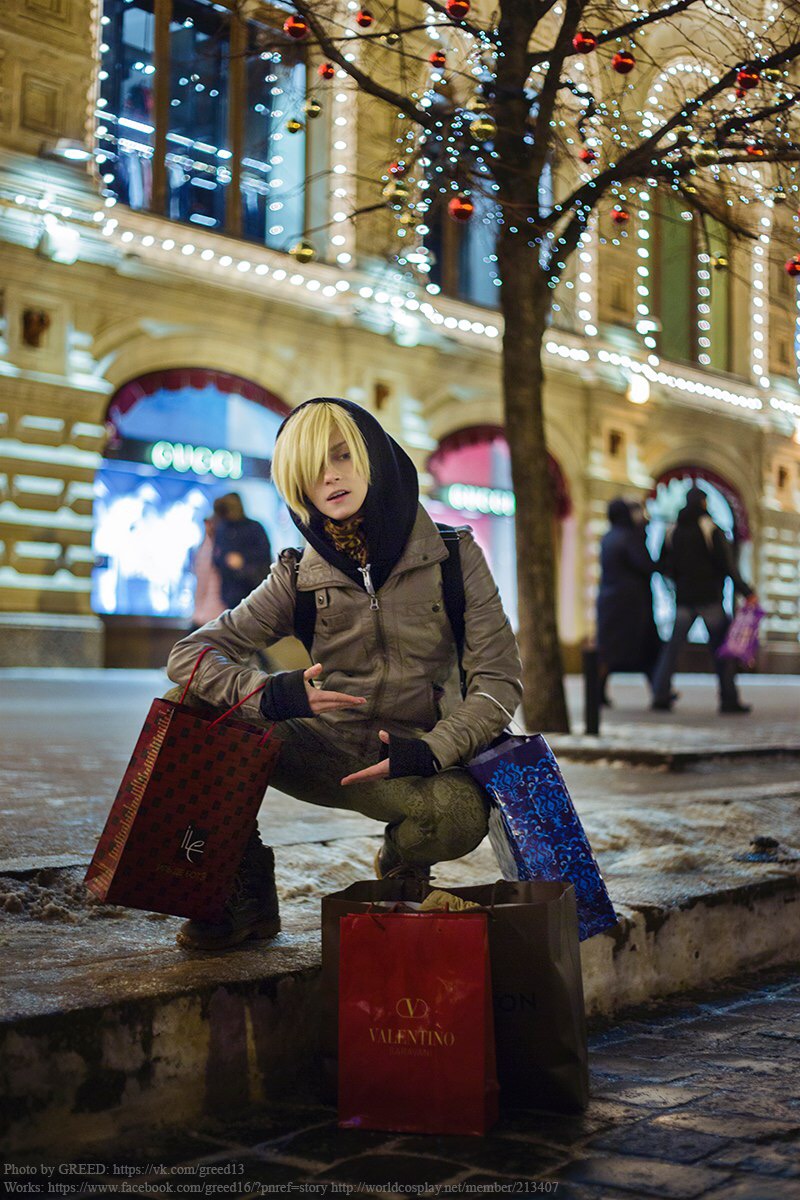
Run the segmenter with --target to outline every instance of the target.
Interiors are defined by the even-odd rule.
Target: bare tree
[[[349,214],[355,221],[388,204],[405,208],[407,222],[430,220],[431,207],[455,204],[457,217],[468,217],[473,200],[481,196],[493,202],[503,327],[501,381],[515,495],[520,634],[525,686],[524,715],[529,729],[568,730],[556,614],[553,516],[543,409],[543,342],[555,293],[599,206],[615,201],[617,220],[626,221],[625,198],[641,185],[677,194],[700,221],[719,221],[738,237],[756,237],[755,210],[795,189],[793,165],[800,157],[794,119],[800,91],[793,82],[793,66],[800,54],[800,7],[767,2],[758,18],[748,0],[614,0],[497,0],[495,10],[458,0],[382,4],[378,13],[355,12],[330,0],[293,0],[290,35],[307,42],[400,121],[400,136],[386,145],[386,161],[399,157],[400,187],[376,177],[374,200]],[[700,72],[676,72],[646,100],[665,64],[679,53],[704,65]]]

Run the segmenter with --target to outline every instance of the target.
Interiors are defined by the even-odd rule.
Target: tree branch
[[[664,7],[635,18],[623,25],[611,30],[605,30],[597,35],[597,44],[600,45],[616,39],[634,34],[640,29],[650,24],[678,14],[700,1],[698,0],[672,0]],[[558,41],[552,51],[543,51],[529,56],[530,69],[544,62],[549,61],[558,46]]]
[[[730,68],[716,84],[712,84],[699,95],[690,100],[651,135],[642,142],[623,155],[619,162],[607,168],[592,180],[581,185],[561,204],[561,211],[555,219],[560,219],[568,210],[589,203],[594,206],[611,184],[642,176],[654,175],[660,164],[651,156],[663,138],[679,125],[685,124],[697,110],[734,82],[739,66]],[[800,41],[760,63],[762,69],[789,63],[800,57]],[[758,161],[795,161],[791,157],[772,155],[768,153]],[[748,156],[723,161],[753,161]]]
[[[432,129],[434,124],[433,118],[409,97],[400,94],[380,83],[358,67],[355,63],[348,60],[337,46],[323,26],[315,13],[313,0],[292,0],[293,8],[306,20],[320,47],[329,59],[339,65],[363,91],[399,109],[426,129]]]
[[[497,46],[497,35],[495,30],[485,30],[464,19],[455,19],[450,16],[445,6],[436,0],[424,0],[425,4],[439,14],[447,18],[447,23],[453,27],[464,31],[480,42],[485,38]]]

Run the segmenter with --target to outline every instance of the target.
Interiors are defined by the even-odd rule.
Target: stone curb
[[[674,772],[689,770],[709,764],[724,761],[739,763],[755,760],[790,760],[800,759],[800,744],[766,746],[701,748],[689,750],[672,750],[655,747],[637,747],[600,741],[594,744],[582,741],[577,743],[552,735],[547,740],[557,757],[565,760],[589,763],[605,762],[664,769]]]
[[[320,1001],[319,966],[263,973],[269,954],[251,950],[247,971],[231,978],[231,959],[220,955],[218,972],[196,987],[166,987],[161,993],[137,996],[133,979],[130,997],[104,1006],[77,1008],[0,1024],[0,1090],[6,1099],[3,1140],[8,1152],[59,1151],[74,1156],[83,1146],[158,1124],[182,1127],[207,1115],[226,1115],[238,1108],[282,1101],[287,1093],[312,1092],[318,1075],[315,1031]],[[747,972],[800,961],[800,877],[799,873],[687,898],[675,906],[638,905],[622,910],[618,927],[585,942],[581,952],[588,1015],[606,1017],[655,998],[705,986]]]

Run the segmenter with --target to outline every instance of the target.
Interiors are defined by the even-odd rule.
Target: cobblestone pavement
[[[638,1010],[621,1023],[595,1029],[591,1037],[592,1099],[586,1115],[574,1117],[508,1112],[487,1138],[419,1136],[337,1130],[334,1110],[300,1103],[171,1136],[158,1135],[84,1156],[75,1164],[53,1163],[51,1176],[20,1160],[4,1165],[6,1195],[62,1194],[195,1195],[437,1196],[491,1193],[556,1195],[560,1200],[628,1200],[653,1197],[669,1200],[795,1200],[800,1192],[800,970],[752,978],[716,992],[693,995]]]

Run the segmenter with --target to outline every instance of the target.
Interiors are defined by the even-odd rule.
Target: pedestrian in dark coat
[[[678,515],[677,523],[667,531],[658,566],[660,572],[674,581],[676,597],[676,618],[671,638],[664,648],[654,678],[653,709],[669,710],[672,704],[671,679],[681,649],[696,618],[703,620],[708,633],[710,651],[719,682],[719,704],[721,713],[747,713],[751,708],[740,702],[735,679],[735,660],[716,656],[724,640],[731,620],[723,607],[723,590],[726,577],[732,578],[735,593],[743,595],[749,605],[758,602],[755,593],[738,572],[728,540],[707,512],[707,497],[703,490],[694,485],[687,494],[685,506]]]
[[[213,560],[214,565],[220,573],[222,596],[226,608],[233,609],[269,574],[272,557],[270,542],[260,522],[246,517],[240,496],[236,493],[230,493],[214,500],[214,513],[216,520]]]
[[[600,662],[602,701],[607,704],[606,686],[607,678],[612,672],[642,672],[651,680],[660,650],[660,643],[654,619],[650,580],[655,567],[647,548],[645,537],[646,525],[641,505],[618,498],[609,503],[608,516],[611,527],[602,540],[600,550],[601,579],[597,600],[597,644]]]

